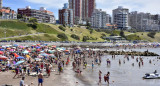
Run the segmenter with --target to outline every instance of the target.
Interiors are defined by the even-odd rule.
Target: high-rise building
[[[46,8],[42,7],[40,7],[40,10],[33,9],[32,10],[30,6],[25,7],[27,8],[18,8],[18,14],[22,16],[27,17],[27,19],[30,18],[34,17],[35,18],[36,18],[39,23],[55,23],[56,21],[55,22],[55,17],[53,13],[53,12],[46,10]]]
[[[78,24],[83,22],[84,21],[90,21],[90,19],[94,9],[95,9],[95,0],[69,0],[69,8],[72,9],[73,9],[73,13],[75,24]]]
[[[3,0],[0,0],[0,9],[2,9],[3,5]]]
[[[132,29],[136,29],[140,31],[145,31],[158,30],[159,32],[160,28],[160,22],[159,24],[160,20],[160,16],[158,15],[151,15],[150,13],[146,13],[134,11],[132,12],[130,12],[129,15],[129,26],[133,27],[132,28]]]
[[[112,15],[113,19],[113,23],[116,24],[118,29],[122,29],[123,30],[128,29],[129,20],[128,15],[129,17],[129,10],[125,8],[124,8],[121,6],[120,6],[116,9],[114,9],[112,14],[113,16]]]
[[[67,3],[65,3],[63,9],[60,9],[59,12],[59,23],[65,25],[71,26],[72,28],[73,24],[73,11],[71,8],[70,10]]]
[[[92,14],[91,19],[91,27],[96,28],[106,28],[106,24],[109,23],[109,15],[105,13],[107,12],[100,10],[102,9],[95,9]]]

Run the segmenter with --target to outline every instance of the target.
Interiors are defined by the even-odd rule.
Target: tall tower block
[[[2,4],[3,0],[0,0],[0,10],[2,8]]]

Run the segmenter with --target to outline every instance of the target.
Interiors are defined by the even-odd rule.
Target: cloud
[[[105,11],[111,15],[112,14],[112,10],[117,8],[119,6],[123,6],[124,8],[128,8],[130,12],[133,11],[145,12],[149,12],[155,14],[159,13],[160,15],[160,8],[158,7],[160,2],[160,0],[151,0],[153,1],[149,0],[96,0],[96,7],[99,9],[101,9]],[[58,9],[61,9],[62,8],[64,3],[68,3],[68,0],[24,0],[31,3],[38,4],[41,6],[51,9],[54,9],[54,12],[56,9],[58,13]]]
[[[57,10],[63,7],[63,4],[68,2],[68,0],[24,0],[31,3],[39,4],[44,7],[48,8],[57,9]]]
[[[149,0],[96,0],[97,6],[97,8],[100,8],[104,10],[105,11],[107,11],[107,13],[112,14],[112,10],[117,8],[119,6],[124,6],[122,7],[127,8],[131,11],[129,12],[134,11],[145,12],[149,12],[155,14],[159,13],[160,15],[160,8],[158,7],[160,2],[160,0],[151,0],[153,1]]]

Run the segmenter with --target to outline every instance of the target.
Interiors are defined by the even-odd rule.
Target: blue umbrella
[[[18,65],[24,63],[24,61],[19,61],[14,65]]]
[[[0,49],[0,51],[4,51],[6,49]]]
[[[16,44],[12,45],[15,47],[18,47],[18,45]]]
[[[18,57],[16,58],[18,59],[26,59],[24,57],[20,56]]]

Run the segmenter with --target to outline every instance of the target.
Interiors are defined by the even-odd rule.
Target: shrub
[[[101,38],[104,39],[105,39],[106,35],[105,34],[101,34]]]
[[[88,29],[90,30],[90,34],[92,34],[93,33],[93,29],[92,28]]]
[[[146,35],[150,36],[148,37],[155,38],[156,32],[151,32]]]
[[[123,30],[121,30],[120,35],[121,37],[126,38],[124,34]]]
[[[63,40],[68,40],[68,37],[63,33],[61,33],[57,35],[57,37],[62,39]]]
[[[59,26],[59,29],[63,31],[67,30],[62,26]]]
[[[72,34],[71,37],[77,40],[80,40],[80,37],[74,34]]]
[[[85,42],[90,39],[87,37],[89,36],[83,36],[83,37],[82,41]]]

